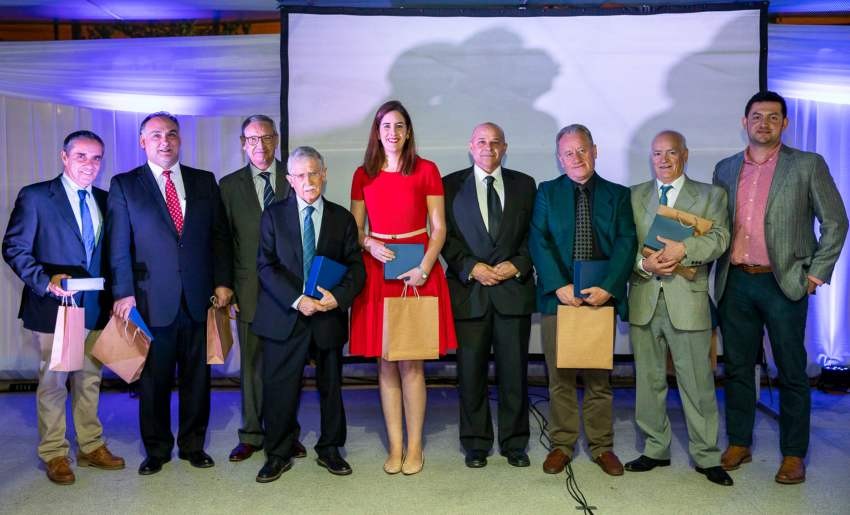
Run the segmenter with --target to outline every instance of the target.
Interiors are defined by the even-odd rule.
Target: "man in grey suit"
[[[733,222],[731,248],[718,262],[715,290],[719,303],[720,325],[724,340],[726,421],[729,446],[722,456],[722,466],[731,471],[752,459],[750,451],[755,412],[754,369],[766,326],[780,381],[780,448],[784,458],[775,478],[778,483],[795,484],[805,481],[804,458],[808,448],[811,401],[806,366],[807,361],[804,340],[809,295],[830,279],[848,230],[846,210],[825,162],[820,155],[791,148],[781,144],[781,135],[788,125],[786,102],[777,92],[766,91],[755,94],[747,103],[742,123],[750,142],[745,150],[721,161],[715,167],[713,182],[727,190],[729,215]],[[814,232],[815,217],[820,223],[820,239]]]
[[[666,356],[670,349],[688,429],[689,451],[698,471],[714,483],[731,486],[733,481],[720,465],[720,451],[718,447],[718,416],[713,373],[710,362],[711,322],[708,288],[709,265],[725,251],[729,243],[727,195],[721,188],[689,179],[684,174],[688,151],[684,135],[668,130],[657,134],[652,142],[651,159],[656,179],[631,187],[631,200],[639,243],[644,241],[651,227],[659,205],[667,205],[712,221],[712,227],[707,233],[686,238],[680,242],[657,237],[665,246],[645,258],[639,250],[634,266],[629,289],[630,336],[636,366],[636,422],[646,436],[643,455],[625,465],[627,472],[643,472],[669,465],[672,434],[665,406],[667,393]],[[674,272],[677,265],[697,268],[696,277],[690,280]]]
[[[220,182],[221,195],[233,240],[233,273],[235,285],[234,309],[238,315],[238,333],[240,348],[241,372],[242,426],[239,430],[239,444],[234,448],[229,457],[230,461],[243,461],[263,447],[264,432],[261,418],[262,408],[262,350],[260,340],[250,329],[256,309],[258,294],[257,259],[260,221],[263,210],[272,202],[286,198],[292,189],[286,180],[285,167],[274,157],[279,140],[274,121],[266,115],[251,115],[243,121],[240,139],[249,162],[246,166],[222,178]],[[296,437],[291,454],[296,457],[306,457],[306,451]]]

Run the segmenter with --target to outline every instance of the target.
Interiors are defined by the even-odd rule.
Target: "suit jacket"
[[[232,246],[217,183],[212,173],[180,165],[186,196],[183,234],[179,237],[149,165],[145,164],[133,170],[113,176],[108,197],[108,222],[109,252],[113,294],[116,299],[134,295],[140,315],[153,327],[165,327],[174,321],[184,297],[190,316],[197,322],[203,322],[216,286],[232,287],[231,262]]]
[[[325,349],[341,347],[348,341],[348,311],[355,297],[365,285],[365,269],[358,240],[358,230],[354,219],[350,212],[339,205],[324,199],[324,210],[316,247],[316,256],[324,256],[347,266],[348,270],[339,285],[331,290],[339,305],[336,309],[306,317],[291,306],[303,291],[303,251],[297,198],[294,194],[269,206],[261,216],[259,251],[257,259],[257,270],[259,278],[259,295],[256,310],[251,328],[258,336],[275,340],[285,340],[290,336],[299,317],[311,327],[318,347]]]
[[[492,241],[482,218],[477,196],[474,171],[471,167],[443,177],[446,203],[447,237],[441,253],[447,264],[447,277],[454,317],[458,319],[480,318],[485,314],[491,304],[497,312],[507,315],[529,315],[535,311],[535,298],[531,259],[528,248],[528,233],[536,192],[535,179],[523,173],[502,168],[505,194],[503,213],[496,242]],[[511,261],[520,273],[519,277],[506,280],[494,286],[484,286],[469,276],[476,263],[483,262],[489,265],[495,265],[504,261]]]
[[[235,294],[240,310],[238,315],[240,320],[250,323],[253,319],[256,308],[258,290],[257,267],[257,254],[259,243],[259,235],[260,219],[263,211],[256,193],[253,177],[250,164],[222,178],[220,182],[221,195],[225,211],[226,219],[232,238],[232,263]],[[289,195],[291,188],[285,177],[286,173],[285,166],[276,159],[275,201],[282,200]]]
[[[19,314],[26,329],[50,334],[54,331],[59,299],[46,291],[51,275],[64,272],[73,277],[106,277],[106,271],[102,257],[104,244],[105,224],[101,225],[100,236],[96,242],[90,265],[86,265],[86,255],[82,237],[62,182],[61,175],[54,179],[26,186],[20,191],[13,209],[3,242],[2,251],[4,259],[24,283]],[[110,310],[111,296],[106,292],[83,292],[74,297],[85,309],[86,328],[91,329],[104,328]],[[105,223],[107,217],[106,198],[107,192],[93,186],[92,193]]]
[[[538,309],[542,314],[555,314],[559,303],[555,293],[557,289],[573,282],[573,250],[575,235],[575,201],[574,184],[565,174],[555,179],[541,183],[536,197],[529,237],[529,247],[538,278],[537,285]],[[610,293],[614,298],[616,310],[622,320],[628,320],[628,307],[626,295],[626,286],[632,267],[637,246],[629,189],[604,179],[597,174],[592,203],[592,216],[595,238],[600,250],[610,261],[608,277],[598,286]]]
[[[663,287],[669,319],[676,329],[687,331],[707,330],[711,328],[708,287],[709,264],[718,258],[728,247],[730,240],[728,226],[727,195],[721,188],[685,178],[682,188],[677,197],[674,208],[711,220],[713,224],[709,232],[699,237],[693,236],[685,239],[686,256],[681,265],[698,267],[695,279],[691,281],[677,274],[658,278],[641,270],[639,263],[643,257],[639,249],[634,263],[629,292],[629,322],[635,325],[648,325],[655,312],[659,294]],[[654,220],[659,203],[657,182],[653,180],[631,187],[631,200],[636,226],[638,248],[642,250],[642,244]]]
[[[766,244],[773,273],[783,293],[791,300],[798,300],[807,294],[807,274],[829,282],[848,230],[848,221],[845,207],[825,162],[819,154],[797,150],[782,144],[768,196],[764,223]],[[734,228],[738,181],[744,158],[744,151],[720,161],[716,166],[713,177],[714,183],[727,191],[730,226]],[[724,292],[730,261],[731,249],[719,259],[716,274],[715,293],[719,301]],[[813,226],[815,217],[820,221],[820,240],[816,237]]]

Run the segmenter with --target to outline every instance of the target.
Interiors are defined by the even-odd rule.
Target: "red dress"
[[[380,171],[376,177],[369,178],[362,166],[355,171],[351,192],[352,200],[365,201],[370,230],[378,233],[390,235],[410,233],[427,226],[427,205],[426,196],[444,196],[441,177],[437,167],[433,162],[417,157],[412,175],[405,176],[400,173]],[[363,255],[366,272],[366,284],[354,301],[351,315],[350,354],[371,357],[382,356],[382,339],[383,299],[387,297],[400,297],[403,289],[403,280],[384,280],[382,263],[371,256],[367,251]],[[438,297],[439,314],[440,355],[457,347],[457,343],[447,282],[442,267],[438,259],[422,287],[416,288],[421,295]],[[427,246],[429,237],[425,232],[417,236],[393,240],[394,243],[421,243]]]

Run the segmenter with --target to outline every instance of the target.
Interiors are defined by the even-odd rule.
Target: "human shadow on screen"
[[[529,172],[542,167],[555,173],[551,139],[558,129],[555,118],[533,106],[537,99],[549,91],[559,71],[554,59],[542,50],[526,46],[518,34],[503,28],[493,28],[475,33],[458,44],[437,40],[412,47],[400,54],[387,71],[390,91],[367,109],[356,109],[368,113],[355,124],[308,137],[292,136],[290,146],[315,142],[327,142],[329,158],[328,196],[347,205],[350,182],[354,169],[362,160],[374,112],[386,100],[399,99],[411,113],[419,154],[438,163],[443,174],[469,166],[468,143],[473,127],[483,121],[493,121],[504,128],[509,146],[505,166]],[[334,164],[343,162],[355,163],[350,170],[333,169]]]
[[[710,183],[715,165],[719,160],[744,148],[746,139],[740,123],[746,101],[758,89],[753,89],[752,78],[758,76],[758,58],[753,58],[751,74],[727,74],[720,65],[722,59],[736,59],[741,50],[736,43],[758,28],[751,18],[738,18],[721,28],[708,46],[699,52],[690,54],[670,68],[666,83],[667,91],[671,104],[668,108],[651,116],[633,133],[628,153],[629,176],[633,185],[654,178],[649,157],[651,141],[658,132],[667,129],[679,131],[686,137],[689,149],[689,157],[686,172],[691,179]]]

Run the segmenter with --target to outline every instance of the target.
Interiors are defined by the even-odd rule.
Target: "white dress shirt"
[[[170,167],[171,172],[170,176],[177,192],[178,197],[180,204],[181,211],[185,221],[186,211],[186,193],[179,162]],[[163,168],[149,161],[148,165],[152,171],[154,178],[157,183],[164,200],[166,197],[166,181],[163,172]]]
[[[64,172],[61,177],[61,181],[72,209],[80,233],[82,236],[82,223],[78,191],[84,188],[88,193],[86,199],[86,203],[89,209],[93,226],[95,241],[95,245],[100,239],[100,231],[102,223],[102,216],[92,193],[92,187],[82,188],[70,179]]]
[[[676,201],[685,181],[685,175],[683,174],[668,185],[673,187],[668,191],[667,194],[668,201],[667,206],[674,207]],[[660,201],[661,191],[661,187],[666,185],[663,183],[656,179],[656,192]]]
[[[474,170],[476,189],[476,193],[479,207],[484,223],[485,227],[489,232],[489,223],[488,216],[489,212],[487,202],[487,184],[484,179],[490,175],[494,178],[493,185],[496,192],[498,194],[502,209],[504,212],[505,192],[501,166],[496,168],[493,172],[489,174],[482,169],[478,165],[474,165]]]

